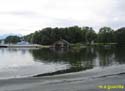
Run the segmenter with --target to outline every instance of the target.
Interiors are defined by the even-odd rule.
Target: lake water
[[[107,67],[117,66],[121,65],[125,65],[125,48],[123,47],[95,47],[97,48],[92,48],[74,49],[57,49],[59,50],[51,49],[39,49],[13,48],[0,48],[0,79],[16,78],[34,76],[42,76],[68,73],[73,72],[84,71],[91,70],[99,68],[100,69],[104,69]]]

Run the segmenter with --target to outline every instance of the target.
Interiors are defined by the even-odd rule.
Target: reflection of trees
[[[35,75],[34,77],[46,76],[50,75],[48,76],[53,75],[66,73],[76,72],[88,69],[90,69],[90,67],[86,68],[88,67],[84,68],[86,67],[80,67],[74,68],[76,67],[70,67],[72,68],[61,70],[59,70],[54,72],[41,74]]]
[[[17,53],[18,49],[12,48],[1,48],[1,52],[4,53],[8,52],[11,53]]]
[[[54,51],[50,49],[46,49],[32,50],[31,52],[35,60],[37,60],[41,61],[45,63],[63,63],[70,64],[71,67],[69,68],[76,70],[80,70],[93,68],[93,60],[96,56],[94,51],[90,51],[92,50],[90,48],[87,48],[83,49],[78,50],[80,51],[76,50],[70,50],[66,51],[66,50],[62,53],[63,52],[59,53],[59,51],[54,50]]]
[[[125,61],[125,47],[113,47],[107,48],[103,47],[99,47],[97,48],[96,48],[98,55],[100,63],[100,66],[107,66],[112,65],[118,63],[116,64],[121,64],[125,63],[124,59]]]
[[[25,54],[28,50],[29,49],[21,48],[8,48],[6,49],[7,51],[13,53],[11,52],[15,53],[19,52],[20,50],[21,54]]]
[[[16,56],[16,53],[22,53],[20,54],[24,55],[30,50],[32,49],[22,48],[1,48],[2,55],[4,53],[12,53],[10,54],[15,53]]]
[[[97,51],[100,63],[100,66],[108,66],[114,64],[112,63],[116,63],[114,51],[116,49],[112,47],[108,48],[102,47],[98,47],[97,49],[98,53]]]
[[[124,59],[125,61],[125,48],[111,47],[107,48],[103,47],[97,47],[95,48],[88,48],[77,50],[78,49],[74,50],[73,49],[68,50],[64,50],[60,52],[59,50],[43,49],[35,50],[31,50],[31,52],[35,60],[38,61],[36,60],[46,63],[64,63],[69,64],[70,69],[60,70],[55,72],[39,75],[42,76],[49,75],[60,74],[64,73],[75,72],[79,71],[93,68],[95,59],[97,58],[99,61],[99,66],[103,66],[101,67],[112,65],[117,63],[122,64],[125,62]]]
[[[115,56],[117,63],[118,61],[120,65],[121,64],[125,63],[125,47],[117,47],[115,50]]]

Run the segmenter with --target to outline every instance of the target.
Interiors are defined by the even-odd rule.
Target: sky
[[[47,27],[67,27],[77,25],[81,27],[84,26],[89,26],[94,28],[97,33],[99,29],[100,28],[104,26],[112,27],[113,29],[117,29],[125,26],[125,0],[0,0],[0,34],[13,33],[17,34],[21,34],[25,35],[41,29]]]

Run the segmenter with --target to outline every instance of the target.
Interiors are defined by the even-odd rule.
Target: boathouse
[[[56,48],[69,48],[70,47],[70,43],[67,41],[63,39],[61,39],[59,40],[54,43],[53,43],[51,47]]]

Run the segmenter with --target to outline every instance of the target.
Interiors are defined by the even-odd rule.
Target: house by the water
[[[52,44],[51,47],[56,48],[69,48],[70,47],[70,43],[67,41],[63,39],[61,39],[57,41]]]

